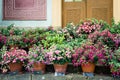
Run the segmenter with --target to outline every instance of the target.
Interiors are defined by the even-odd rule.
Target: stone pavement
[[[28,73],[24,74],[13,75],[7,74],[0,74],[0,80],[120,80],[120,78],[118,79],[116,79],[108,75],[97,75],[97,74],[92,78],[83,77],[82,74],[76,74],[78,73],[74,74],[76,73],[73,74],[71,73],[64,76],[54,76],[54,73],[48,73],[41,75],[36,74],[36,75]]]

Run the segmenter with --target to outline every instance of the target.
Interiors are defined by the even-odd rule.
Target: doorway
[[[77,24],[79,23],[81,19],[92,18],[98,19],[99,20],[103,20],[109,23],[110,25],[111,21],[112,17],[113,19],[113,0],[62,0],[62,26],[65,27],[67,23],[74,22],[72,23]]]

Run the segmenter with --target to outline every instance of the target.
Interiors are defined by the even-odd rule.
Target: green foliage
[[[69,45],[75,49],[79,47],[84,43],[85,43],[87,39],[86,40],[86,35],[82,35],[78,38],[73,39],[70,41],[64,41],[64,43]]]
[[[100,31],[104,31],[103,30],[111,28],[110,25],[105,21],[101,20],[100,19],[99,24],[103,26],[101,27]]]
[[[120,73],[120,61],[118,61],[115,59],[110,59],[112,60],[108,63],[111,65],[111,71],[113,74],[114,75],[120,75],[115,73]]]
[[[9,25],[11,26],[6,27],[2,28],[4,27],[0,28],[1,35],[2,34],[6,36],[9,36],[10,35],[9,30],[12,28],[14,24]]]
[[[7,50],[6,46],[3,46],[0,50],[0,64],[3,60],[3,56]]]
[[[62,44],[65,38],[64,39],[64,34],[60,34],[56,32],[47,32],[43,35],[47,35],[44,37],[46,38],[42,40],[42,43],[45,48],[48,48],[54,44]]]
[[[113,26],[109,27],[110,32],[116,34],[120,34],[120,22],[119,22],[116,24],[113,18],[112,20],[112,25]]]

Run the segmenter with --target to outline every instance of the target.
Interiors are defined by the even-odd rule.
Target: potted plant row
[[[87,63],[92,63],[92,66],[97,65],[95,64],[109,65],[112,70],[111,69],[112,72],[119,71],[119,64],[117,65],[115,64],[119,63],[119,58],[116,56],[116,52],[120,46],[120,34],[119,36],[120,31],[116,29],[120,27],[120,24],[116,25],[118,24],[113,23],[111,29],[110,27],[107,23],[96,21],[98,20],[86,20],[81,22],[77,25],[69,24],[64,29],[58,30],[53,30],[53,28],[45,29],[47,30],[42,29],[24,30],[16,28],[10,26],[6,28],[0,28],[0,44],[2,48],[3,44],[7,46],[7,50],[5,51],[1,48],[1,52],[0,50],[2,56],[0,57],[1,61],[0,65],[7,65],[12,62],[13,63],[17,62],[21,62],[23,60],[22,64],[24,64],[24,62],[28,61],[27,65],[24,67],[26,67],[30,70],[36,71],[37,68],[34,68],[34,63],[44,63],[63,64],[68,63],[72,61],[75,66],[79,66],[79,65],[83,66],[84,64],[87,65],[86,71],[88,67]],[[12,45],[14,48],[10,48]],[[17,48],[15,48],[15,46],[19,47]],[[118,52],[117,52],[118,55],[120,53]],[[92,69],[92,73],[94,72]],[[85,72],[89,72],[91,71],[87,71]],[[44,71],[41,72],[44,73]],[[24,57],[19,57],[22,56]],[[55,71],[58,72],[60,71]],[[25,51],[26,49],[26,53]]]

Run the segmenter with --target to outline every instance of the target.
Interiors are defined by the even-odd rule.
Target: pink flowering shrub
[[[14,49],[9,51],[8,51],[4,54],[3,59],[3,63],[6,64],[10,63],[11,62],[12,63],[21,62],[25,63],[23,62],[28,59],[27,58],[28,55],[25,50],[19,49]]]
[[[49,51],[47,51],[46,56],[47,61],[51,63],[58,64],[63,64],[71,62],[72,48],[66,44],[67,45],[63,44],[60,44],[62,45],[54,45],[49,48]]]
[[[97,45],[83,45],[83,46],[79,48],[74,52],[76,53],[71,56],[73,57],[72,60],[73,58],[72,62],[74,66],[78,66],[84,63],[89,63],[87,62],[102,64],[106,64],[107,56],[106,57],[106,52],[107,52],[104,46],[100,45],[101,46]]]
[[[83,33],[87,34],[92,33],[97,30],[100,30],[102,26],[99,22],[98,24],[95,20],[88,20],[81,22],[82,23],[78,26],[80,27],[77,27],[76,32],[79,33]]]
[[[118,47],[118,46],[120,42],[118,42],[118,39],[116,35],[111,33],[109,30],[102,30],[104,31],[99,32],[101,31],[95,31],[95,32],[88,35],[88,39],[90,39],[94,44],[98,44],[99,42],[103,44],[104,45],[108,46],[109,48],[109,49],[113,50]]]

